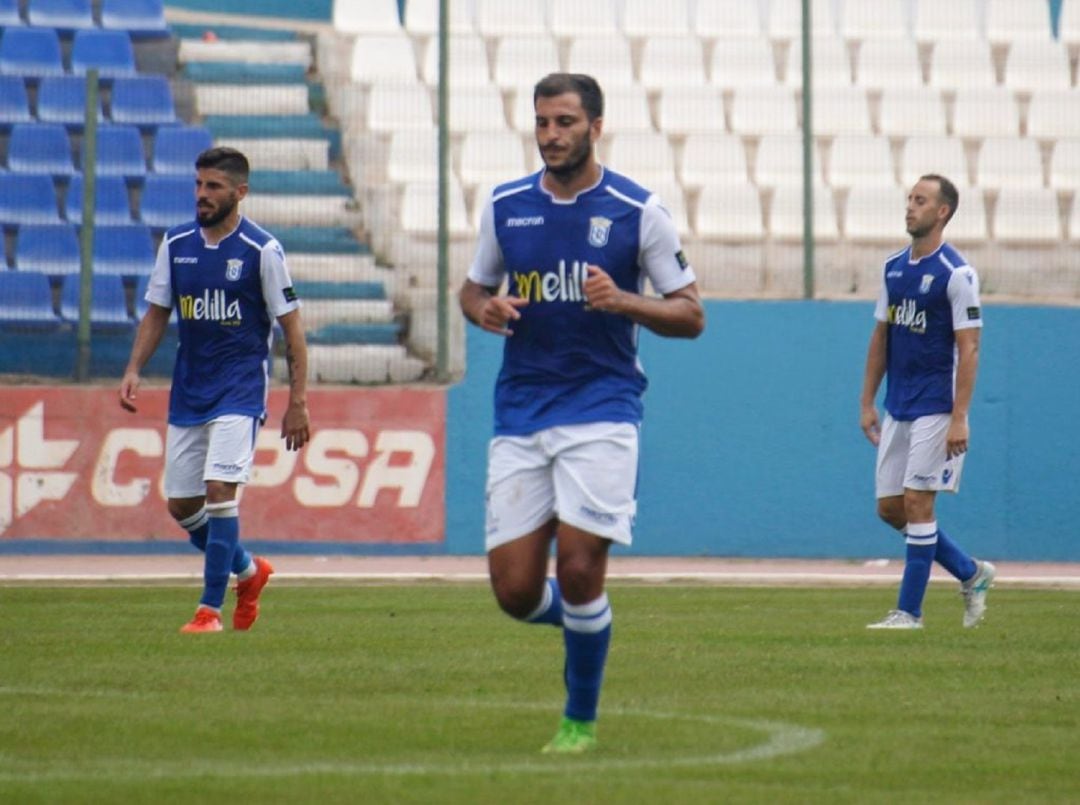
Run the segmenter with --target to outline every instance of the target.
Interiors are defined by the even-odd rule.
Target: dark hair
[[[920,177],[919,181],[927,180],[937,182],[939,186],[939,194],[941,199],[950,209],[949,214],[944,223],[947,224],[951,219],[957,210],[959,202],[959,194],[955,185],[947,178],[941,175],[935,174],[926,174]]]
[[[549,98],[568,93],[574,93],[578,95],[582,105],[590,122],[603,115],[604,100],[602,91],[596,80],[589,75],[566,73],[552,73],[545,77],[535,85],[533,98],[534,106],[538,97]]]
[[[242,152],[230,147],[212,147],[205,150],[198,155],[195,162],[196,169],[218,169],[229,175],[235,183],[239,184],[248,182],[250,168],[248,160]]]

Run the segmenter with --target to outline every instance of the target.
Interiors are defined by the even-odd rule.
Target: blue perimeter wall
[[[638,517],[633,548],[616,550],[619,554],[760,557],[889,557],[903,555],[900,538],[876,518],[873,479],[875,452],[860,430],[858,402],[868,339],[873,323],[871,303],[709,301],[706,332],[696,341],[665,340],[643,330],[640,356],[650,379],[642,437]],[[1080,448],[1076,419],[1080,403],[1080,308],[985,307],[980,370],[971,416],[972,444],[959,495],[940,495],[937,515],[945,531],[976,555],[989,558],[1036,561],[1080,561],[1075,509],[1079,500]],[[492,428],[492,390],[503,341],[469,326],[467,377],[449,392],[447,436],[447,552],[466,554],[482,553],[486,447]]]

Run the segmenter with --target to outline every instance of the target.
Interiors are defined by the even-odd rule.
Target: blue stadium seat
[[[75,227],[69,224],[22,225],[18,232],[15,251],[15,266],[21,271],[33,271],[48,275],[66,275],[80,272],[80,247]]]
[[[0,271],[0,324],[59,324],[60,320],[53,309],[52,294],[48,277],[42,273],[30,272]]]
[[[152,165],[155,173],[172,174],[181,174],[193,178],[195,160],[199,153],[213,145],[212,138],[208,129],[201,127],[180,126],[158,128],[154,138]]]
[[[72,159],[70,139],[66,130],[62,125],[50,123],[23,123],[12,126],[8,147],[7,166],[12,172],[25,173],[51,174],[55,177],[70,177],[75,171]]]
[[[100,176],[122,176],[129,181],[141,181],[146,173],[146,161],[141,134],[136,126],[114,125],[100,127],[96,133],[96,174]],[[81,159],[85,164],[85,154]]]
[[[95,199],[94,220],[95,226],[107,226],[133,223],[129,202],[128,189],[123,176],[106,176],[102,175],[95,178]],[[67,220],[74,224],[81,224],[83,219],[82,212],[84,187],[82,174],[76,174],[72,178],[67,191],[65,208]]]
[[[95,227],[93,250],[93,269],[96,274],[127,276],[148,275],[152,270],[155,258],[150,228],[142,224],[129,224],[125,225]]]
[[[169,29],[165,18],[162,0],[101,0],[101,24],[103,28],[127,30],[133,37],[157,37],[169,35]]]
[[[42,174],[28,174],[0,173],[0,225],[10,228],[24,224],[47,223],[62,223],[58,213],[58,201],[53,181],[50,176]]]
[[[172,93],[167,79],[159,74],[127,78],[119,78],[114,81],[111,99],[111,117],[114,123],[137,125],[142,128],[151,129],[161,125],[171,125],[177,123]]]
[[[94,27],[91,4],[90,0],[29,0],[28,9],[28,18],[30,25],[57,29],[64,32]]]
[[[39,122],[62,123],[72,130],[79,130],[84,126],[86,106],[86,81],[83,77],[63,76],[42,78],[38,89],[37,110]],[[103,120],[102,107],[99,95],[98,112],[98,122]]]
[[[156,230],[163,230],[195,219],[194,181],[193,176],[184,176],[177,174],[158,174],[152,173],[147,175],[140,203],[140,218],[144,224]]]
[[[12,124],[32,121],[24,79],[19,76],[0,76],[0,130],[7,130]]]
[[[126,296],[121,276],[95,275],[91,279],[91,305],[90,314],[91,324],[118,325],[130,326],[133,322],[127,311]],[[61,286],[60,299],[60,312],[63,319],[74,322],[79,321],[79,302],[81,279],[80,275],[71,275],[64,278]]]
[[[76,75],[85,75],[90,68],[97,68],[100,78],[104,79],[133,76],[137,73],[133,47],[129,35],[123,31],[101,30],[82,30],[75,33],[71,55],[71,71]]]
[[[17,75],[37,78],[49,75],[62,75],[64,71],[59,38],[55,29],[31,27],[10,27],[4,29],[0,45],[0,74]]]
[[[20,16],[18,0],[0,0],[0,26],[4,27],[25,25],[25,20]]]

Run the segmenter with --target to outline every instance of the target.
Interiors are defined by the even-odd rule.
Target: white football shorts
[[[553,518],[590,533],[629,546],[635,513],[639,439],[637,426],[629,423],[600,422],[549,428],[528,436],[496,436],[489,445],[485,546],[487,551],[526,535]]]
[[[886,414],[882,427],[877,456],[876,475],[876,497],[880,498],[902,495],[905,488],[918,490],[958,492],[965,454],[961,454],[950,459],[946,458],[947,434],[951,418],[949,414],[928,415],[911,421],[898,421]]]
[[[164,482],[164,491],[167,498],[188,498],[204,496],[206,492],[205,481],[220,481],[243,484],[249,480],[260,423],[257,418],[243,415],[226,415],[201,425],[186,427],[168,425],[166,439],[166,462]]]

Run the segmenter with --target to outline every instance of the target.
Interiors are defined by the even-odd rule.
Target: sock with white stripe
[[[238,506],[234,500],[215,504],[207,504],[206,508],[209,516],[209,530],[205,553],[204,572],[204,591],[200,604],[220,609],[224,601],[230,573],[239,542],[239,529]]]
[[[545,584],[541,602],[534,611],[524,618],[525,622],[563,626],[563,604],[560,587],[556,578],[548,578]]]
[[[906,561],[898,598],[897,608],[918,617],[922,614],[921,609],[937,547],[938,531],[936,522],[928,523],[908,523],[906,530]]]
[[[606,593],[598,598],[581,606],[563,602],[564,641],[566,653],[565,680],[568,695],[564,716],[577,720],[596,721],[599,697],[611,634],[612,614]]]
[[[209,516],[205,505],[193,515],[177,522],[181,527],[188,531],[190,543],[201,552],[205,553],[209,534]],[[252,555],[241,546],[238,541],[232,563],[231,569],[242,581],[254,575],[255,569],[253,562]]]

